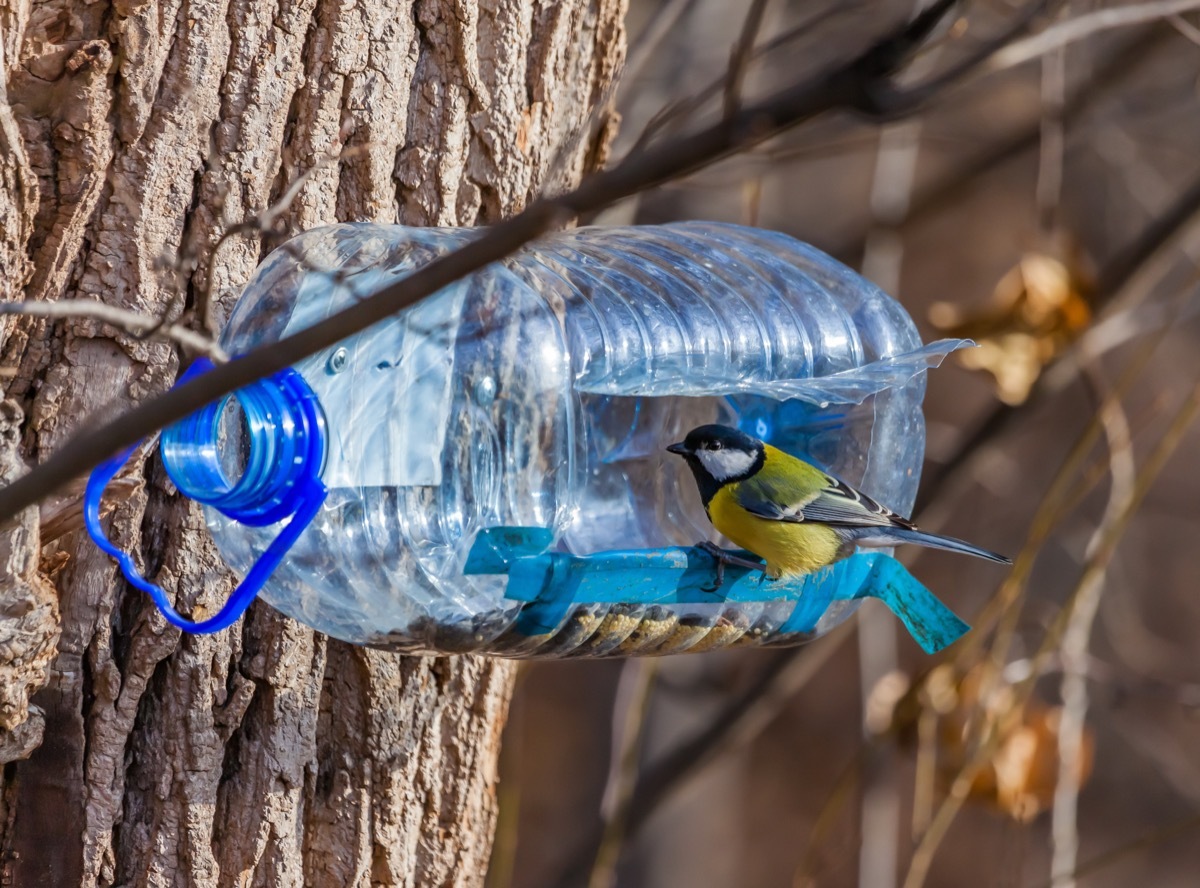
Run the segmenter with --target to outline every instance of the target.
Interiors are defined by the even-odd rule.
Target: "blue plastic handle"
[[[89,478],[84,499],[85,526],[97,546],[115,559],[129,583],[149,595],[168,621],[182,630],[199,634],[217,632],[235,623],[244,613],[283,558],[322,507],[328,491],[320,479],[325,451],[325,422],[316,398],[298,373],[289,369],[255,385],[272,387],[273,407],[285,409],[296,422],[270,424],[265,431],[284,438],[293,459],[273,472],[209,490],[187,489],[180,483],[181,477],[213,479],[212,465],[201,465],[195,475],[177,470],[168,472],[183,492],[244,523],[260,526],[292,517],[250,569],[218,613],[207,619],[193,622],[177,612],[163,588],[145,579],[138,571],[130,555],[109,541],[100,523],[100,503],[106,487],[119,472],[139,445],[132,447],[97,467]],[[210,429],[218,411],[206,407],[176,425],[187,433],[202,434],[204,422],[196,422],[196,417],[209,420]],[[199,359],[180,379],[177,386],[213,367],[207,359]],[[256,443],[251,426],[252,446]]]

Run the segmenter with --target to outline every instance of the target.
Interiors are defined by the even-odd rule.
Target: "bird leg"
[[[716,589],[724,583],[724,573],[726,565],[735,565],[751,570],[765,571],[765,564],[738,557],[722,549],[710,541],[701,541],[695,546],[707,553],[714,559],[716,567]]]

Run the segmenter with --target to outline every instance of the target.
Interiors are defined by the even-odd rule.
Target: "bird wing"
[[[769,461],[762,471],[739,484],[737,494],[739,505],[761,518],[794,523],[812,522],[851,527],[888,527],[914,528],[910,522],[838,479],[802,462],[805,471],[771,471]]]
[[[914,528],[913,524],[866,495],[832,476],[825,476],[830,483],[819,491],[817,496],[802,508],[803,520],[838,525],[859,527],[882,526],[897,526],[907,529]]]

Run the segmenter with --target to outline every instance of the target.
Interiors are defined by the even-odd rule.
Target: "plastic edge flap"
[[[731,380],[723,376],[712,377],[696,370],[683,379],[673,373],[654,381],[639,380],[633,383],[609,377],[591,379],[585,376],[576,382],[577,391],[594,394],[616,396],[717,396],[743,394],[759,395],[780,400],[797,399],[821,406],[832,404],[860,404],[869,397],[889,388],[901,387],[920,374],[939,366],[948,354],[961,349],[975,347],[975,342],[967,339],[940,339],[915,350],[882,358],[860,366],[822,376],[795,379]]]

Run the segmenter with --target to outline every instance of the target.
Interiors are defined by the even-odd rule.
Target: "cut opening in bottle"
[[[250,451],[252,438],[248,419],[239,399],[233,396],[228,396],[221,402],[218,423],[216,446],[221,469],[231,489],[243,478],[250,463]]]

